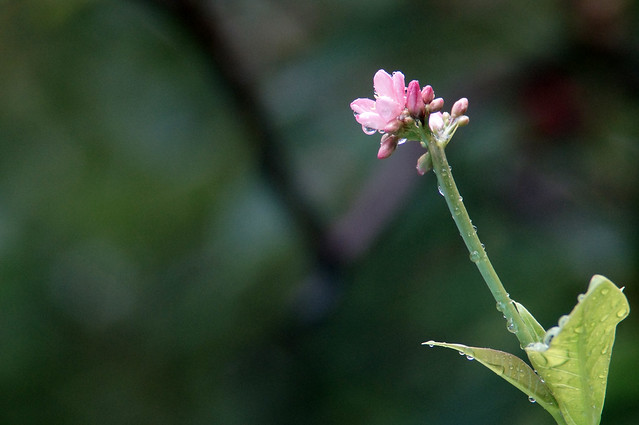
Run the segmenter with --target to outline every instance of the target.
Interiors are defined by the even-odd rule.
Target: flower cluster
[[[468,100],[464,97],[455,103],[450,114],[440,112],[444,103],[443,98],[436,98],[432,87],[428,84],[421,89],[418,80],[413,80],[405,87],[405,76],[398,70],[391,75],[383,70],[378,70],[374,77],[375,100],[364,98],[358,98],[349,105],[354,112],[357,122],[361,124],[364,132],[369,135],[379,132],[383,134],[378,155],[380,159],[389,157],[399,145],[407,140],[419,140],[418,128],[424,125],[428,117],[428,127],[437,140],[449,140],[458,126],[462,126],[468,123],[468,117],[464,115],[468,106]]]

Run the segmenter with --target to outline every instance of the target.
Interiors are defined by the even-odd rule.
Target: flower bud
[[[419,175],[423,175],[425,174],[432,169],[433,164],[429,152],[425,152],[422,156],[419,157],[416,168]]]
[[[425,104],[429,104],[434,98],[434,91],[432,87],[433,86],[428,85],[423,88],[421,92],[422,98]]]
[[[459,127],[461,127],[466,126],[469,122],[469,117],[465,115],[463,115],[458,117],[457,116],[456,122]]]
[[[445,125],[445,124],[442,113],[438,112],[430,114],[429,119],[429,127],[433,133],[440,133],[443,129]]]
[[[383,131],[386,133],[393,133],[397,131],[402,127],[403,123],[402,121],[398,120],[393,120],[384,127]]]
[[[425,112],[425,105],[421,93],[418,80],[413,80],[408,84],[407,91],[406,106],[411,116],[418,120],[420,120],[424,116]]]
[[[444,104],[444,100],[441,98],[437,98],[433,100],[432,100],[427,107],[428,112],[431,113],[437,112],[441,110],[443,108]]]
[[[396,135],[388,134],[384,134],[382,137],[380,147],[378,153],[378,159],[384,159],[390,157],[397,147],[399,139]]]
[[[468,99],[466,98],[462,98],[457,101],[454,104],[451,110],[451,115],[453,119],[460,116],[465,114],[468,108]]]

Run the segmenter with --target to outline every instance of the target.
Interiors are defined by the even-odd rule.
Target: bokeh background
[[[512,297],[526,305],[547,328],[571,310],[593,274],[604,274],[626,290],[633,312],[618,328],[602,424],[639,424],[639,220],[639,9],[634,1],[382,0],[19,0],[0,1],[0,424],[369,424],[553,424],[549,415],[487,369],[448,350],[420,346],[428,338],[491,347],[521,354],[463,246],[431,174],[421,178],[413,170],[421,148],[406,143],[389,160],[377,161],[378,137],[364,136],[348,106],[352,98],[372,96],[372,76],[380,67],[432,85],[449,107],[458,97],[469,97],[471,125],[460,130],[447,151],[465,202],[493,261]]]

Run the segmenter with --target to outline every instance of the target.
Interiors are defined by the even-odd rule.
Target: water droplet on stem
[[[481,256],[479,252],[475,250],[471,252],[469,256],[470,260],[474,263],[478,263],[480,260]]]

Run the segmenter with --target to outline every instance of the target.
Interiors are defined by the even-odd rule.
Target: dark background
[[[377,161],[378,136],[365,137],[347,105],[356,97],[372,97],[372,76],[380,67],[433,86],[449,106],[462,95],[470,99],[470,125],[460,130],[447,150],[457,182],[487,250],[512,297],[526,305],[547,329],[571,310],[593,274],[602,273],[626,290],[633,312],[619,325],[602,424],[639,423],[638,255],[639,159],[639,17],[637,3],[629,0],[585,1],[450,0],[445,2],[374,0],[236,0],[204,1],[9,0],[0,2],[0,424],[433,424],[553,424],[548,414],[491,372],[451,351],[420,346],[429,339],[491,347],[523,355],[469,258],[431,175],[418,177],[413,167],[421,151],[415,143],[404,145],[389,160]]]

